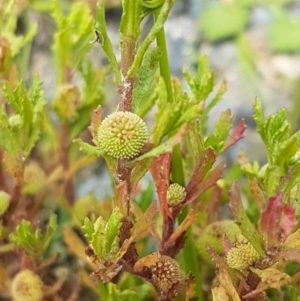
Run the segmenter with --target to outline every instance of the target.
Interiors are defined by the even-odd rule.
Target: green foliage
[[[287,120],[287,113],[285,109],[281,109],[275,114],[264,120],[261,104],[257,99],[254,105],[254,118],[257,124],[257,130],[261,137],[265,145],[268,158],[268,163],[262,172],[263,176],[263,184],[266,188],[268,196],[273,196],[278,189],[283,189],[287,195],[295,185],[299,185],[300,178],[297,176],[300,162],[299,159],[299,140],[300,131],[290,136],[290,125]],[[289,181],[285,181],[284,178],[289,177],[289,173],[293,175]]]
[[[14,233],[11,234],[10,239],[15,244],[20,247],[29,255],[32,260],[39,259],[43,259],[44,255],[47,250],[55,232],[57,228],[57,221],[56,216],[51,216],[45,233],[42,233],[41,229],[34,230],[30,222],[26,220],[22,220],[22,221],[17,227]]]
[[[266,150],[267,160],[264,165],[249,161],[245,152],[240,152],[236,161],[225,170],[224,151],[242,139],[246,126],[241,119],[232,130],[232,113],[226,109],[216,121],[210,133],[207,129],[208,116],[227,90],[224,80],[216,90],[215,76],[205,55],[200,55],[195,70],[184,69],[183,74],[188,87],[186,92],[179,80],[170,76],[164,24],[175,1],[171,0],[138,1],[122,0],[122,16],[120,22],[120,55],[116,53],[108,35],[105,17],[108,1],[100,0],[96,9],[83,1],[74,3],[54,0],[50,4],[40,0],[23,3],[8,0],[0,10],[0,78],[1,82],[0,127],[0,252],[10,259],[0,264],[0,298],[10,299],[11,291],[7,284],[12,282],[13,276],[25,267],[31,274],[33,270],[44,284],[45,296],[59,300],[65,297],[65,287],[72,299],[85,300],[92,299],[129,301],[220,300],[265,299],[275,300],[269,289],[276,289],[282,300],[297,299],[299,277],[300,239],[299,221],[300,215],[300,131],[292,134],[286,109],[265,118],[260,100],[254,102],[254,120]],[[244,69],[252,76],[255,68],[251,46],[242,34],[248,21],[250,9],[259,2],[253,0],[237,0],[230,3],[215,4],[202,14],[203,36],[213,41],[235,36]],[[50,93],[49,105],[44,101],[41,78],[27,76],[32,39],[37,29],[28,17],[38,9],[53,17],[56,27],[53,39],[52,51],[57,73],[57,84]],[[149,136],[144,132],[139,133],[127,119],[113,120],[106,125],[106,109],[102,110],[104,92],[114,89],[117,93],[118,105],[113,116],[135,115],[142,124],[150,111],[157,112]],[[284,48],[282,42],[287,37],[291,38],[297,31],[290,19],[274,14],[275,21],[281,21],[269,31],[277,51],[297,51],[297,38]],[[93,193],[80,195],[90,184],[89,179],[99,181],[94,174],[98,169],[99,157],[103,157],[111,179],[113,191],[111,195],[103,182],[98,187],[106,197],[100,202]],[[109,68],[100,68],[89,57],[89,51],[97,42],[104,50],[114,75],[114,81],[105,83]],[[140,31],[141,21],[148,15],[154,15],[154,24],[142,40]],[[112,143],[103,151],[98,146],[112,137],[122,156],[112,156]],[[288,0],[277,0],[271,4],[260,0],[260,5],[283,9]],[[25,23],[25,34],[16,33],[19,20]],[[289,31],[285,37],[274,37],[272,30]],[[125,146],[130,155],[122,155]],[[235,179],[241,179],[241,191]],[[213,277],[219,284],[213,289]],[[66,276],[59,272],[61,268],[67,271]],[[230,213],[223,209],[228,205]]]
[[[20,82],[16,89],[13,90],[10,86],[8,82],[5,82],[3,87],[5,95],[14,111],[14,115],[9,116],[2,104],[0,107],[0,145],[14,156],[20,155],[25,158],[27,157],[34,146],[40,135],[42,127],[42,114],[45,103],[40,79],[36,76],[34,79],[31,89],[27,92],[26,90],[24,82]]]
[[[64,16],[61,10],[60,2],[56,0],[53,0],[53,9],[52,14],[57,26],[57,30],[54,37],[53,51],[56,68],[57,68],[58,82],[62,83],[68,75],[68,73],[77,69],[83,58],[91,48],[92,44],[88,43],[92,40],[93,26],[93,19],[87,6],[79,2],[72,6],[68,16]],[[70,71],[65,69],[70,68]]]
[[[116,252],[119,250],[118,245],[118,236],[120,229],[121,224],[121,220],[123,216],[120,212],[118,208],[115,208],[112,213],[108,221],[106,223],[101,216],[94,223],[88,218],[85,219],[83,228],[86,234],[87,238],[88,238],[95,253],[99,259],[104,261],[109,259],[116,255]]]
[[[159,60],[161,56],[161,51],[158,47],[147,51],[144,57],[141,65],[137,73],[134,87],[133,92],[132,99],[133,112],[137,113],[138,115],[141,110],[141,106],[145,106],[145,102],[147,102],[147,99],[151,99],[149,96],[151,88],[153,88],[153,81],[155,77],[155,74],[159,66]]]

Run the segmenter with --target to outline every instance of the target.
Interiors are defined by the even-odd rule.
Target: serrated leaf
[[[201,183],[199,183],[195,189],[188,198],[188,194],[187,196],[185,204],[189,204],[196,200],[200,195],[213,186],[217,184],[217,181],[223,177],[223,175],[225,168],[225,161],[222,161],[209,173]],[[187,194],[190,191],[191,190],[187,190]]]
[[[77,68],[84,57],[93,45],[89,42],[92,40],[93,28],[93,19],[86,3],[78,2],[71,6],[71,10],[67,16],[62,15],[59,1],[56,0],[51,3],[53,3],[52,14],[58,28],[54,36],[54,42],[52,48],[54,55],[54,59],[58,74],[58,82],[63,83],[65,74],[65,67],[71,68],[73,70]]]
[[[222,151],[224,147],[226,141],[229,135],[230,130],[232,126],[231,122],[232,120],[231,112],[229,109],[224,112],[221,115],[214,128],[212,133],[206,139],[204,144],[206,148],[210,147],[214,149],[216,153],[218,153]]]
[[[161,55],[161,51],[158,47],[153,49],[149,49],[144,56],[142,63],[138,70],[135,81],[133,91],[132,100],[133,112],[138,113],[142,102],[149,93],[154,79],[154,76],[158,68]]]
[[[198,298],[194,297],[195,295],[195,277],[189,272],[185,279],[185,301],[197,301]]]
[[[242,233],[253,246],[262,257],[265,257],[264,250],[264,243],[263,239],[259,234],[255,228],[253,224],[249,219],[243,207],[238,185],[236,181],[233,183],[229,192],[229,208],[234,217],[235,220],[242,232]]]
[[[282,282],[284,282],[287,284],[290,280],[291,279],[289,275],[275,268],[271,267],[262,270],[254,268],[250,268],[251,270],[252,271],[260,277],[262,282],[268,284],[269,289],[270,287],[278,289],[282,286]]]
[[[158,208],[157,207],[156,202],[152,202],[151,204],[143,215],[144,216],[139,217],[131,230],[132,239],[135,240],[138,236],[144,232],[153,224],[155,216],[156,216],[158,212]]]
[[[81,227],[83,228],[85,232],[85,236],[87,237],[89,241],[91,241],[93,237],[92,236],[95,230],[94,231],[94,226],[90,219],[87,216],[84,220],[84,225]]]
[[[243,119],[241,119],[236,127],[233,132],[229,137],[225,143],[224,148],[225,149],[226,149],[237,143],[240,139],[244,138],[243,134],[247,127],[245,124]]]
[[[209,62],[207,57],[203,54],[201,54],[198,60],[198,64],[197,75],[193,76],[187,69],[183,69],[183,72],[185,79],[193,93],[194,97],[194,102],[197,103],[203,100],[209,95],[213,88],[214,84],[214,75],[210,68]]]
[[[91,238],[90,242],[97,257],[101,260],[105,259],[106,252],[105,251],[106,238],[105,237],[105,228],[106,224],[102,216],[101,216],[99,217],[98,217],[93,226],[94,227],[94,231],[92,235],[92,240]]]
[[[112,212],[109,218],[105,227],[105,251],[107,255],[110,251],[113,243],[116,237],[119,233],[121,225],[121,220],[123,217],[123,215],[117,207],[115,207]]]
[[[290,235],[292,231],[298,223],[297,218],[296,220],[295,208],[290,205],[286,204],[284,204],[282,210],[282,217],[280,225],[282,230],[282,237],[283,241]]]
[[[32,260],[38,259],[42,259],[43,253],[48,247],[56,228],[54,221],[55,217],[50,219],[50,224],[46,233],[42,235],[41,229],[34,230],[30,222],[26,220],[22,220],[10,237],[10,240],[16,244],[20,247],[23,248],[26,253],[30,256]]]
[[[171,212],[167,203],[167,190],[169,186],[169,181],[171,166],[171,162],[172,154],[170,153],[165,153],[167,154],[163,154],[157,158],[154,159],[151,167],[150,172],[154,181],[160,205],[160,209],[162,214],[164,218],[169,217],[171,217]]]
[[[268,165],[266,169],[264,179],[264,183],[266,188],[267,196],[269,197],[275,194],[278,189],[278,186],[280,182],[281,177],[284,175],[283,172],[282,168],[278,167],[280,166],[272,165]]]

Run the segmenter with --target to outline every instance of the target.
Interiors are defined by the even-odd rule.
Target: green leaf
[[[117,83],[119,84],[122,82],[121,77],[120,71],[119,70],[118,65],[113,49],[111,42],[107,33],[106,23],[105,18],[105,2],[104,0],[100,0],[97,7],[96,14],[96,23],[95,28],[96,32],[99,36],[100,41],[99,41],[109,60],[115,75]]]
[[[93,237],[94,230],[94,226],[90,219],[87,216],[84,220],[84,225],[81,227],[83,228],[85,232],[85,236],[87,237],[89,241],[92,241]]]
[[[149,49],[146,53],[144,57],[141,65],[137,73],[134,85],[132,100],[133,112],[138,113],[141,105],[149,94],[156,72],[159,66],[159,62],[161,55],[161,51],[158,47],[153,49]]]
[[[115,207],[106,225],[105,230],[105,242],[106,240],[105,249],[107,255],[110,251],[113,243],[116,237],[119,233],[121,225],[121,220],[123,217],[123,216],[117,207]]]
[[[205,148],[209,148],[209,147],[213,148],[216,153],[220,153],[223,149],[226,141],[229,135],[232,124],[231,123],[232,119],[231,112],[229,109],[224,112],[221,115],[214,128],[213,132],[206,139],[204,144]]]
[[[26,158],[34,146],[39,137],[42,127],[43,109],[45,105],[44,95],[42,89],[42,84],[38,76],[35,76],[30,90],[26,91],[25,85],[23,81],[20,82],[16,88],[13,91],[7,81],[4,84],[4,92],[9,104],[11,105],[15,113],[15,115],[8,117],[4,109],[5,108],[0,109],[0,144],[8,151],[15,155],[20,154]]]
[[[264,243],[263,239],[259,234],[252,223],[249,219],[243,207],[238,185],[236,181],[234,181],[229,192],[229,198],[230,202],[229,204],[229,208],[234,217],[234,219],[239,227],[241,229],[242,233],[253,246],[262,257],[265,257],[264,251]]]
[[[164,153],[172,152],[174,146],[180,144],[183,140],[183,139],[187,132],[187,126],[183,125],[175,135],[170,138],[165,142],[159,145],[146,153],[135,159],[134,160],[127,163],[127,166],[133,166],[138,162],[140,162],[146,159],[157,157]]]
[[[67,16],[62,15],[60,4],[58,0],[53,0],[52,14],[57,26],[57,30],[54,36],[54,42],[52,48],[58,76],[58,82],[62,84],[65,80],[66,73],[66,67],[71,68],[71,71],[75,70],[79,66],[87,52],[91,49],[92,45],[90,42],[92,40],[93,30],[93,19],[87,4],[80,2],[75,3],[71,6],[71,10]]]
[[[84,142],[80,139],[78,138],[73,140],[73,143],[75,143],[79,145],[79,150],[83,152],[85,154],[89,156],[94,156],[92,155],[98,156],[98,157],[103,155],[103,153],[96,147]]]
[[[94,231],[92,235],[92,240],[91,238],[90,242],[97,257],[101,260],[105,259],[106,252],[105,251],[105,242],[106,244],[105,235],[105,224],[106,224],[102,216],[100,216],[96,221],[93,226],[94,227]]]
[[[46,233],[42,235],[41,229],[34,230],[30,222],[26,220],[22,220],[10,237],[10,240],[23,249],[29,255],[32,260],[38,259],[42,259],[42,258],[50,243],[57,228],[56,217],[52,216],[50,218]]]
[[[200,101],[205,99],[212,91],[214,84],[214,75],[210,67],[208,59],[205,54],[201,54],[198,60],[198,64],[197,75],[193,76],[187,69],[183,69],[183,73],[186,80],[193,94],[193,102],[196,103],[200,102]]]

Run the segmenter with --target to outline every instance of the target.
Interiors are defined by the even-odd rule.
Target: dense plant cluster
[[[233,127],[231,110],[224,111],[216,121],[212,131],[208,131],[207,120],[211,109],[218,104],[226,89],[225,81],[215,88],[214,74],[205,55],[199,55],[196,70],[183,70],[184,78],[189,90],[185,91],[178,79],[170,76],[164,29],[164,24],[176,0],[123,0],[120,28],[120,63],[115,53],[107,31],[105,17],[105,1],[101,0],[95,9],[82,2],[73,3],[65,11],[58,0],[51,1],[51,6],[47,7],[56,25],[52,48],[56,71],[57,85],[50,101],[46,102],[39,74],[24,82],[30,46],[37,29],[36,24],[28,23],[24,35],[16,35],[18,20],[25,18],[34,5],[26,8],[12,0],[0,2],[0,229],[0,300],[32,301],[47,300],[137,300],[186,301],[205,300],[222,301],[299,300],[300,264],[299,198],[300,194],[300,132],[291,133],[286,110],[282,109],[272,116],[264,117],[262,103],[256,98],[253,107],[257,130],[265,146],[266,163],[250,162],[242,150],[232,166],[225,166],[224,152],[243,138],[246,126],[242,119]],[[99,158],[103,159],[112,179],[113,194],[100,201],[91,193],[79,198],[76,186],[80,180],[79,171],[99,164]],[[102,113],[104,78],[109,69],[96,67],[89,59],[89,51],[99,42],[108,59],[118,97],[118,104],[113,114]],[[140,23],[152,15],[155,21],[145,38],[141,40]],[[147,126],[143,119],[156,107],[154,126]]]

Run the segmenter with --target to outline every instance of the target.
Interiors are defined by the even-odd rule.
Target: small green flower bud
[[[141,0],[141,5],[147,8],[153,9],[158,7],[162,5],[166,1],[164,0]]]
[[[35,194],[42,190],[46,184],[46,177],[45,173],[38,164],[33,161],[32,161],[27,165],[25,166],[24,177],[24,183],[23,192],[27,194]]]
[[[11,290],[14,300],[19,301],[40,301],[43,297],[43,283],[40,278],[40,277],[30,270],[23,270],[17,274],[13,280]]]
[[[98,131],[98,146],[109,155],[116,158],[126,158],[128,159],[134,157],[139,154],[142,148],[148,137],[148,133],[146,125],[142,119],[137,115],[133,113],[129,112],[123,112],[119,111],[121,112],[116,112],[106,117],[100,125]]]
[[[244,236],[240,235],[237,240],[236,244],[231,248],[227,254],[226,259],[228,266],[235,269],[239,270],[243,270],[247,268],[252,265],[254,265],[252,264],[260,258],[259,254],[253,246]]]
[[[3,191],[0,191],[0,216],[4,214],[7,210],[9,206],[11,198],[11,196],[7,193]]]
[[[170,185],[167,191],[167,202],[170,207],[175,207],[178,205],[185,199],[186,195],[185,188],[180,185],[176,183],[174,183]]]

